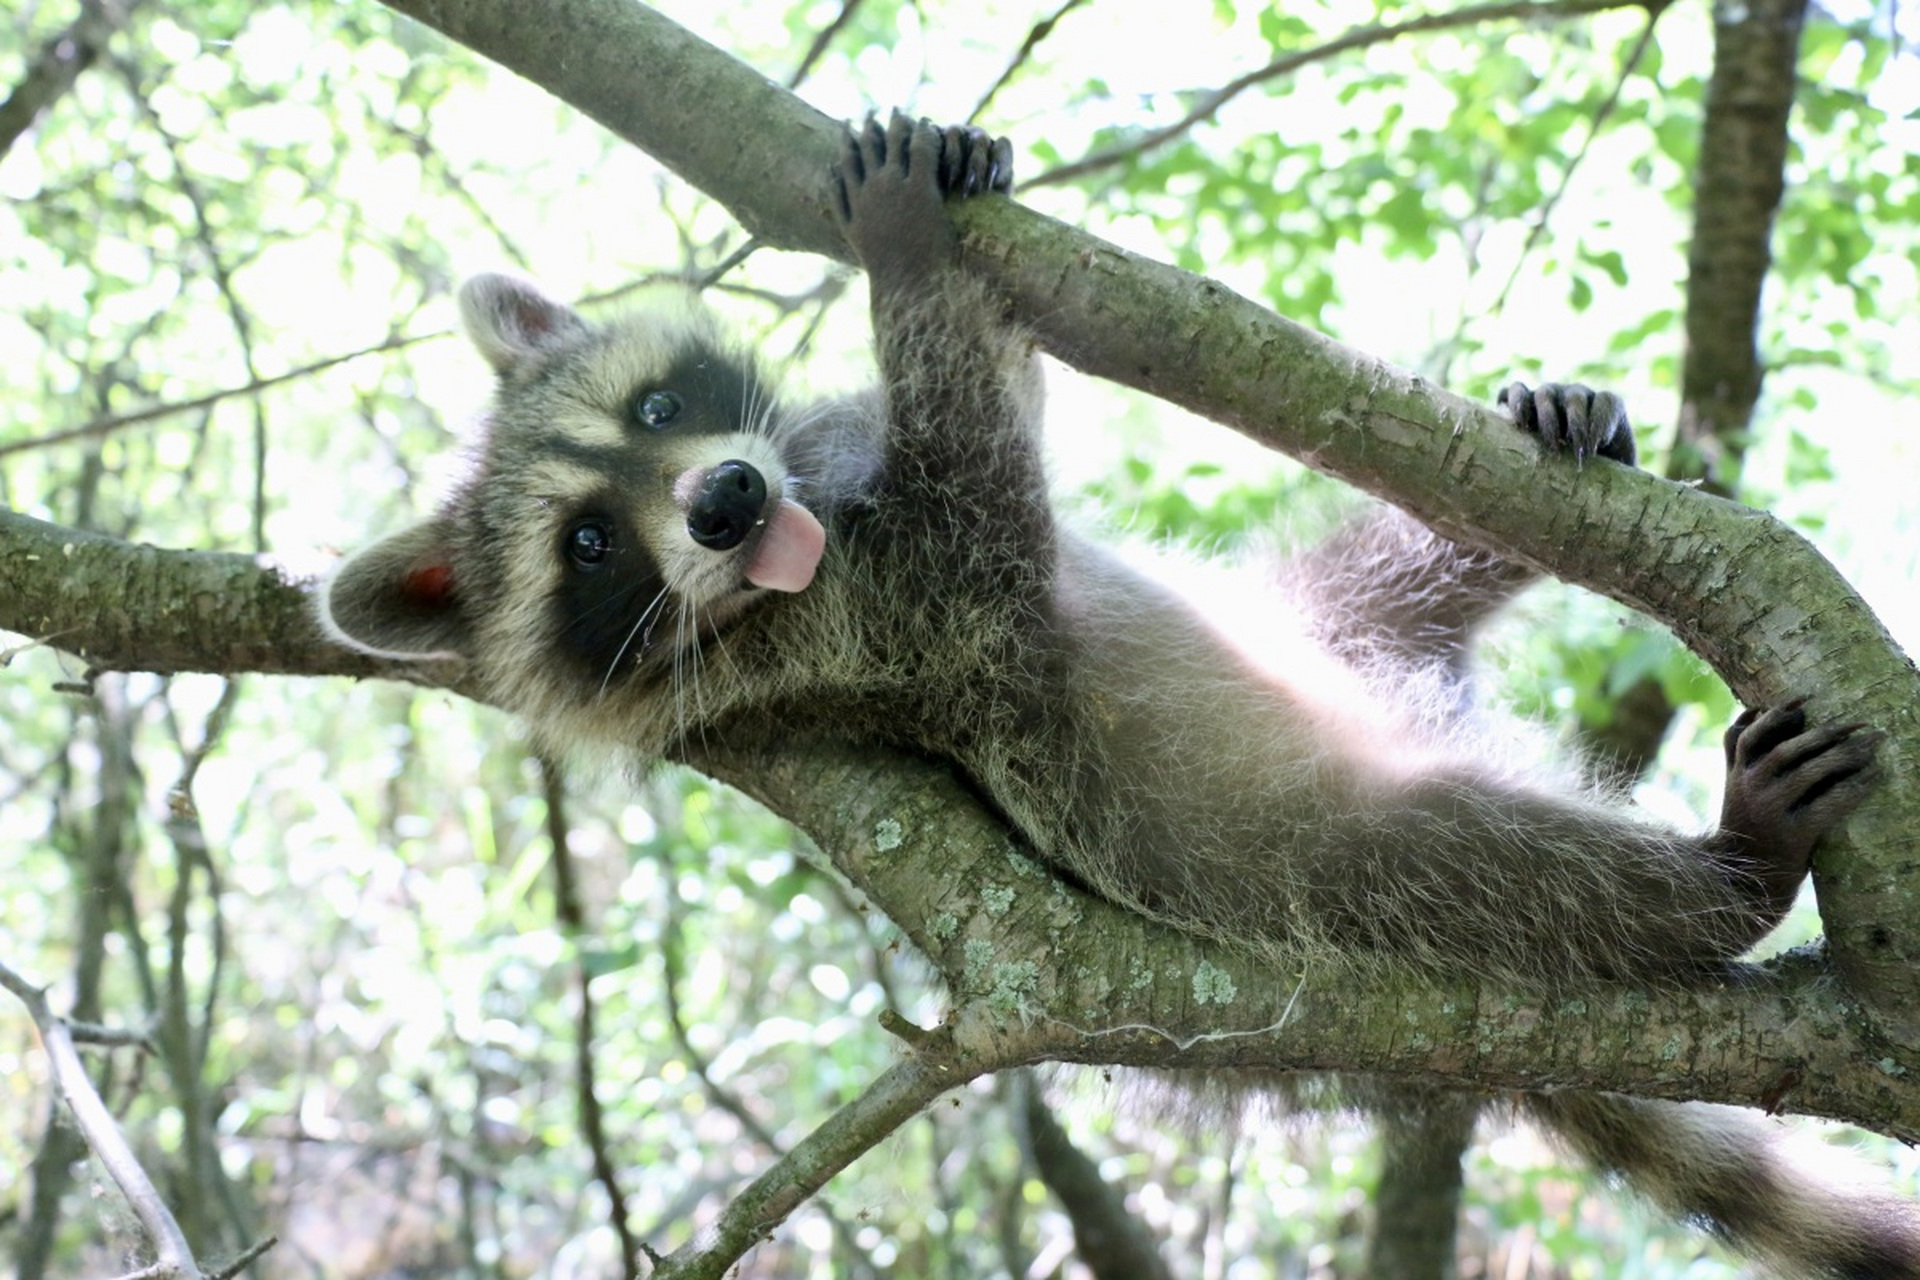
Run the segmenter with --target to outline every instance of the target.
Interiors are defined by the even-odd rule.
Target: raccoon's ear
[[[436,519],[406,529],[347,556],[320,588],[315,602],[321,626],[336,640],[352,648],[381,657],[404,659],[462,657],[470,653],[471,627],[461,605],[459,585],[453,569],[447,525]]]
[[[469,279],[459,290],[458,303],[465,330],[481,354],[498,373],[509,374],[530,358],[543,353],[588,330],[586,323],[573,309],[552,298],[530,282],[502,274],[486,274]]]

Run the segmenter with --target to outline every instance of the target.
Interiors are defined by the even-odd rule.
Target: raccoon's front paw
[[[1814,843],[1860,803],[1871,785],[1876,748],[1883,735],[1861,724],[1821,725],[1809,719],[1803,698],[1768,709],[1745,710],[1724,734],[1728,778],[1718,839],[1756,884],[1767,906],[1784,912],[1805,875]]]
[[[1010,192],[1012,181],[1011,146],[976,129],[956,126],[943,130],[895,111],[884,128],[876,118],[848,132],[840,161],[831,170],[831,186],[846,239],[875,286],[884,290],[912,286],[953,260],[957,239],[944,207],[946,198],[965,198],[989,191]]]
[[[1535,390],[1517,380],[1501,390],[1496,403],[1518,427],[1538,437],[1549,450],[1571,453],[1578,462],[1590,456],[1605,457],[1632,467],[1638,461],[1632,429],[1622,400],[1612,392],[1596,392],[1581,384],[1547,384]]]

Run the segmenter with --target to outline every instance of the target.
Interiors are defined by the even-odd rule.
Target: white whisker
[[[640,638],[640,652],[644,654],[651,632],[648,618],[657,615],[670,590],[664,587],[642,611],[620,646],[603,677],[596,696],[604,699],[614,673],[630,651],[637,634]]]

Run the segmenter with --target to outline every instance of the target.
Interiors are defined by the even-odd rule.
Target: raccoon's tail
[[[1519,1108],[1589,1163],[1618,1176],[1670,1213],[1690,1221],[1787,1276],[1859,1280],[1920,1280],[1920,1206],[1871,1184],[1867,1174],[1816,1167],[1840,1162],[1841,1153],[1822,1147],[1801,1160],[1784,1137],[1755,1112],[1704,1104],[1679,1104],[1569,1091],[1516,1098]]]

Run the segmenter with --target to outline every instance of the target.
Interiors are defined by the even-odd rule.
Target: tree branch
[[[1607,97],[1593,113],[1578,147],[1558,166],[1555,185],[1541,203],[1537,212],[1528,222],[1527,234],[1506,279],[1490,309],[1494,315],[1503,312],[1533,252],[1544,239],[1555,210],[1572,187],[1573,181],[1618,106],[1624,91],[1653,42],[1660,19],[1665,12],[1664,6],[1651,6],[1642,33],[1629,51]]]
[[[570,844],[571,827],[561,766],[543,753],[536,758],[545,804],[546,829],[554,874],[555,915],[571,946],[571,974],[576,1000],[573,1047],[576,1112],[589,1155],[593,1176],[608,1198],[608,1222],[619,1243],[623,1276],[637,1276],[641,1249],[629,1223],[629,1203],[619,1177],[605,1129],[603,1110],[598,1098],[597,1044],[597,1004],[591,987],[592,971],[581,943],[589,936],[587,919],[578,890]]]
[[[4,156],[37,119],[70,91],[82,73],[96,61],[113,35],[128,23],[139,0],[82,0],[78,19],[44,46],[12,93],[0,105],[0,156]]]
[[[1167,1067],[1255,1066],[1280,1071],[1351,1069],[1497,1088],[1571,1086],[1759,1105],[1793,1068],[1804,1078],[1787,1108],[1920,1137],[1920,1089],[1901,1084],[1901,1069],[1920,1071],[1920,1059],[1884,1042],[1837,991],[1826,965],[1808,956],[1772,968],[1746,986],[1695,992],[1605,992],[1564,1004],[1498,988],[1375,982],[1338,970],[1278,974],[1067,887],[1015,851],[1007,831],[942,767],[875,748],[808,742],[735,747],[689,760],[800,823],[847,877],[937,965],[958,997],[994,1012],[970,1024],[968,1053],[981,1060],[1062,1060]],[[162,550],[64,530],[0,511],[0,627],[58,630],[96,666],[174,671],[256,669],[280,674],[400,677],[469,694],[456,667],[432,670],[373,662],[331,644],[311,623],[301,587],[252,557]],[[120,600],[198,599],[203,606],[147,610],[136,625],[111,623]],[[60,591],[80,555],[86,580],[110,584],[98,591]],[[57,554],[61,538],[78,544],[74,558]],[[111,643],[79,641],[97,627]],[[1195,984],[1207,972],[1227,981]]]
[[[380,661],[348,653],[326,639],[315,625],[306,583],[266,558],[234,553],[167,551],[54,525],[0,507],[0,627],[85,659],[90,670],[378,676],[464,690],[455,663],[433,671],[419,664]],[[0,651],[0,665],[13,654]]]
[[[1902,1073],[1920,1058],[1884,1042],[1839,992],[1832,971],[1817,954],[1795,954],[1767,966],[1739,985],[1692,991],[1601,990],[1577,999],[1553,1000],[1496,987],[1379,980],[1333,969],[1275,975],[1232,951],[1188,937],[1069,888],[1013,852],[1005,831],[946,770],[935,764],[823,741],[712,752],[690,761],[794,820],[943,973],[956,995],[1000,1010],[1019,1053],[1090,1064],[1386,1073],[1436,1083],[1515,1089],[1557,1087],[1612,1090],[1650,1097],[1763,1105],[1774,1100],[1782,1078],[1804,1076],[1783,1107],[1920,1138],[1920,1095]]]
[[[983,94],[967,117],[969,123],[976,122],[998,94],[1031,59],[1038,46],[1053,34],[1062,20],[1088,0],[1062,0],[1060,6],[1052,12],[1036,21],[1021,44],[995,81]]]
[[[1791,113],[1806,0],[1758,0],[1752,5],[1715,7],[1715,59],[1707,90],[1695,188],[1697,208],[1689,254],[1685,357],[1678,450],[1709,485],[1724,488],[1738,470],[1745,432],[1759,396],[1764,373],[1755,340],[1762,288],[1772,266],[1771,230],[1784,190]]]
[[[744,1252],[856,1158],[873,1148],[898,1127],[920,1113],[940,1095],[983,1074],[1014,1064],[991,1057],[926,1049],[897,1064],[730,1200],[715,1224],[656,1266],[652,1280],[720,1280]]]
[[[24,1004],[39,1032],[53,1076],[89,1146],[124,1195],[156,1250],[156,1261],[147,1273],[196,1280],[202,1275],[184,1233],[142,1167],[118,1125],[88,1078],[65,1022],[53,1014],[42,990],[5,965],[0,963],[0,984]]]
[[[1031,1072],[1013,1073],[1011,1103],[1021,1135],[1021,1144],[1036,1173],[1065,1210],[1072,1225],[1076,1253],[1096,1280],[1174,1280],[1150,1228],[1128,1208],[1124,1188],[1111,1185],[1102,1177],[1097,1163],[1077,1147],[1046,1103],[1040,1084]],[[1379,1270],[1376,1275],[1398,1274]]]

